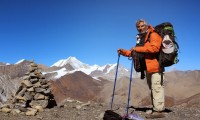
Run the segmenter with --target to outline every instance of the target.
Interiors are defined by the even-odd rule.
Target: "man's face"
[[[143,23],[145,22],[141,22],[136,26],[139,33],[144,33],[148,30],[148,26]]]

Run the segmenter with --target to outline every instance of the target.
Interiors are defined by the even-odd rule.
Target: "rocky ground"
[[[85,103],[77,101],[68,101],[63,104],[55,107],[46,109],[45,108],[43,112],[38,112],[36,116],[27,116],[21,113],[22,114],[13,115],[12,113],[8,113],[0,112],[0,120],[102,120],[104,115],[105,111],[110,108],[109,104],[99,103],[95,103],[89,102]],[[188,108],[178,107],[170,107],[172,108],[167,108],[166,112],[166,117],[164,118],[156,119],[159,120],[199,120],[200,118],[200,109],[198,108],[192,107]],[[146,113],[144,112],[150,108],[130,108],[129,111],[134,113],[138,115],[143,118],[145,118]],[[113,109],[118,113],[123,116],[126,110],[126,108],[125,110],[126,105],[113,105]]]

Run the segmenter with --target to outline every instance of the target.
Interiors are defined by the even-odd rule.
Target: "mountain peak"
[[[66,61],[77,61],[79,60],[75,57],[70,56],[70,57],[67,58]]]
[[[82,67],[87,67],[88,65],[83,63],[80,61],[75,57],[69,56],[71,57],[69,57],[66,59],[62,59],[52,65],[51,67],[54,66],[58,67],[62,67],[68,64],[69,64],[75,69],[84,68]]]
[[[17,62],[14,64],[17,64],[21,63],[25,61],[25,59],[22,59]]]

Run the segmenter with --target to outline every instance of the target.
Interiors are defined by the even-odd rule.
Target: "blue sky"
[[[90,65],[96,64],[103,65],[110,63],[112,64],[117,62],[117,49],[120,48],[129,49],[135,45],[135,36],[137,32],[135,25],[136,20],[141,18],[146,19],[148,23],[154,26],[160,23],[168,21],[174,25],[175,32],[180,48],[179,58],[180,62],[172,67],[171,69],[175,68],[179,70],[200,70],[200,66],[199,47],[200,43],[199,26],[200,16],[199,11],[200,1],[196,0],[169,0],[165,1],[157,0],[132,0],[0,0],[0,39],[1,43],[0,52],[0,62],[15,63],[22,59],[33,60],[37,63],[41,63],[45,65],[50,66],[59,60],[68,58],[69,56],[73,56],[81,61]],[[120,63],[126,67],[130,67],[130,61],[125,57],[120,57]]]

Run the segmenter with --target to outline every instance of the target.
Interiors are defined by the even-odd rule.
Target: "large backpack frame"
[[[160,24],[156,26],[155,27],[155,32],[157,32],[162,38],[162,42],[158,57],[160,68],[162,68],[170,66],[179,62],[178,57],[178,53],[179,47],[177,42],[176,41],[175,33],[173,27],[173,25],[169,22],[165,22]]]

